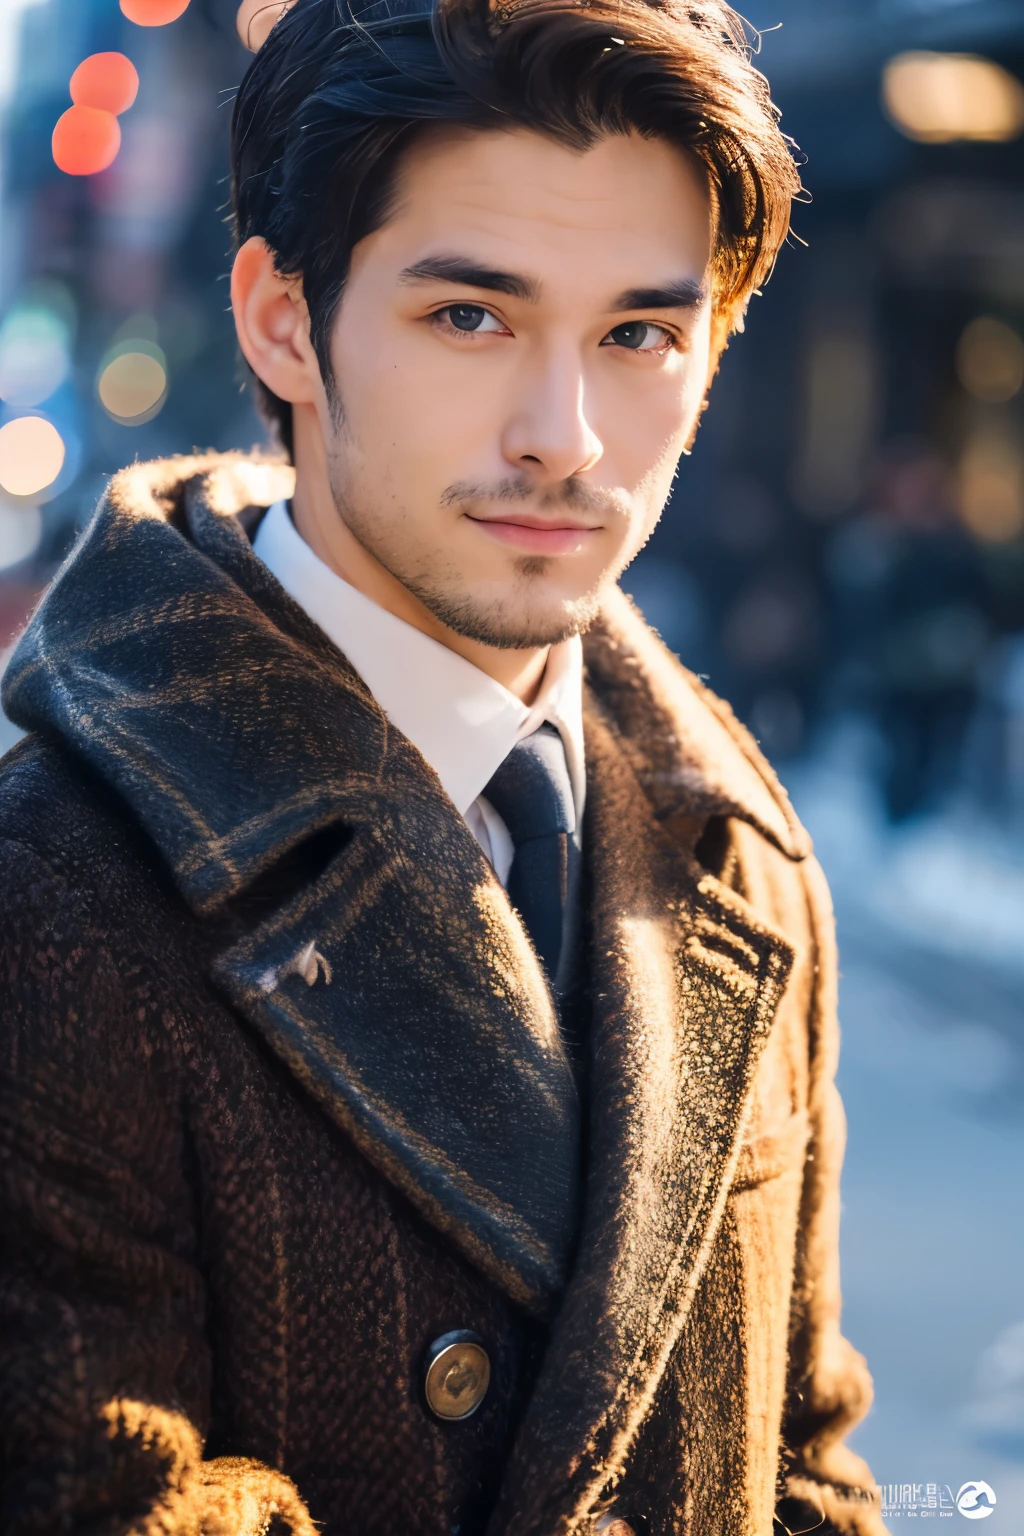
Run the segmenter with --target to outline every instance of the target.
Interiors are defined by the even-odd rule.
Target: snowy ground
[[[876,1382],[876,1405],[851,1442],[869,1459],[879,1484],[896,1485],[886,1518],[893,1532],[907,1531],[910,1519],[945,1517],[926,1513],[930,1484],[939,1507],[948,1488],[954,1502],[964,1483],[984,1479],[995,1497],[985,1536],[1019,1536],[1024,1530],[1024,1040],[1024,829],[1000,828],[969,808],[956,806],[896,833],[885,827],[864,766],[869,744],[853,725],[838,731],[814,762],[789,775],[794,801],[810,829],[833,888],[841,943],[843,1043],[840,1077],[849,1123],[842,1235],[846,1333],[868,1356]],[[946,1516],[957,1530],[967,1528],[954,1508]]]

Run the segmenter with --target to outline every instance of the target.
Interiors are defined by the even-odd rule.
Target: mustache
[[[440,497],[441,507],[464,506],[483,503],[514,504],[531,503],[541,510],[562,509],[618,515],[624,510],[622,495],[614,491],[600,489],[574,477],[562,481],[553,487],[539,489],[526,477],[511,476],[492,483],[457,481],[447,487]]]

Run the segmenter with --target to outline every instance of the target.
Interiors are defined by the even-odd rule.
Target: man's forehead
[[[684,155],[665,143],[628,135],[609,136],[582,152],[528,130],[434,133],[412,149],[403,167],[389,229],[383,232],[401,271],[441,252],[456,251],[480,262],[520,271],[543,283],[544,268],[572,264],[578,280],[635,286],[676,277],[702,278],[710,256],[710,208],[702,179]]]

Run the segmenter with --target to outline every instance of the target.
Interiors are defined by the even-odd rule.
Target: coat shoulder
[[[174,892],[153,848],[119,799],[85,764],[61,744],[31,733],[0,759],[0,845],[5,849],[3,882],[17,881],[17,869],[31,864],[39,877],[73,891],[83,911],[96,901],[112,921],[121,905],[137,917],[139,899],[165,902]]]

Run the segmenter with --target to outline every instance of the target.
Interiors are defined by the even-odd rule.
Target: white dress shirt
[[[284,501],[272,505],[259,526],[252,549],[291,596],[329,637],[362,678],[391,722],[404,734],[438,775],[441,785],[474,834],[503,884],[507,883],[514,848],[506,825],[481,792],[514,745],[548,721],[559,730],[572,785],[577,827],[582,817],[585,787],[582,717],[582,643],[576,636],[551,647],[538,696],[530,707],[469,661],[375,603],[332,571],[301,538]]]

